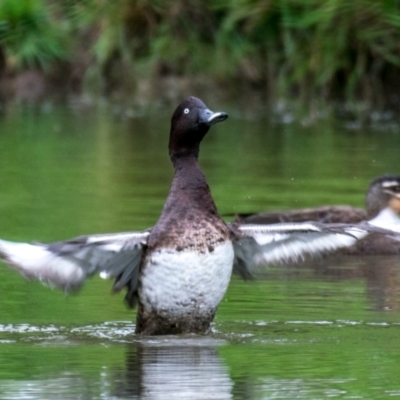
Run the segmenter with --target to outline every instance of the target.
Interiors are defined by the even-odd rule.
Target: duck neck
[[[369,193],[367,196],[366,200],[366,204],[367,218],[370,219],[375,218],[380,212],[382,210],[386,208],[388,199],[386,197],[384,198],[373,193]]]
[[[205,177],[200,168],[197,161],[197,154],[188,154],[188,155],[177,157],[171,157],[175,172],[170,192],[168,197],[166,206],[173,205],[179,207],[189,207],[192,209],[198,209],[213,213],[217,213],[216,207],[211,195],[211,193]]]

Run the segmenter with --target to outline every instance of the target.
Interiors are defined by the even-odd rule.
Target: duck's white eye
[[[187,108],[184,109],[184,114],[188,114],[190,110]]]

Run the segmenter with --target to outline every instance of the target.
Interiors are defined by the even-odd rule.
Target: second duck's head
[[[377,178],[373,181],[371,183],[369,187],[366,199],[366,207],[368,215],[368,218],[373,218],[382,210],[388,207],[398,214],[400,213],[400,176],[392,175],[386,175]]]
[[[224,112],[214,112],[208,109],[206,105],[199,99],[195,97],[189,97],[178,106],[173,114],[171,122],[171,127],[169,143],[169,152],[171,159],[189,155],[197,157],[198,155],[200,142],[206,134],[212,125],[218,122],[224,121],[229,116]]]

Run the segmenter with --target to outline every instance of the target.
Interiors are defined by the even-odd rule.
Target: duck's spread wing
[[[103,277],[115,278],[114,290],[120,290],[126,285],[130,288],[137,285],[138,272],[143,248],[146,243],[150,232],[145,230],[144,232],[133,232],[82,236],[70,240],[48,244],[37,244],[19,243],[0,240],[0,256],[7,264],[16,269],[25,276],[31,279],[35,278],[46,284],[68,291],[79,288],[84,282],[86,278],[98,273]]]
[[[246,278],[254,267],[271,264],[294,262],[302,259],[306,256],[330,252],[340,248],[352,246],[357,240],[366,236],[370,230],[367,226],[359,227],[355,225],[311,223],[283,223],[267,225],[231,225],[236,234],[236,239],[234,243],[235,258],[234,265],[234,271]]]

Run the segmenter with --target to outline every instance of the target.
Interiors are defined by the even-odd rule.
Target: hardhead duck
[[[189,97],[178,106],[172,116],[169,144],[169,155],[174,168],[174,175],[169,194],[159,219],[153,227],[141,232],[131,232],[82,236],[69,240],[47,244],[34,244],[0,241],[0,256],[8,264],[29,278],[36,278],[43,282],[66,291],[71,291],[80,287],[88,277],[98,273],[104,278],[114,278],[113,290],[118,291],[126,287],[126,300],[129,306],[138,306],[136,332],[143,334],[201,333],[206,332],[227,289],[233,270],[246,279],[254,266],[295,259],[304,255],[325,252],[350,245],[370,230],[380,230],[374,227],[350,226],[337,226],[318,223],[264,225],[226,224],[219,215],[205,178],[198,164],[199,146],[212,125],[223,121],[228,117],[225,112],[211,112],[199,98]]]
[[[327,223],[340,223],[355,224],[367,220],[372,225],[396,231],[400,231],[400,176],[394,175],[385,175],[375,178],[370,184],[366,194],[365,209],[358,208],[344,205],[329,206],[257,213],[253,214],[239,214],[235,220],[242,224],[274,224],[282,222],[298,222],[316,221]],[[355,255],[391,255],[400,254],[400,242],[393,238],[377,234],[371,234],[358,241],[352,246],[342,250],[343,253]]]

